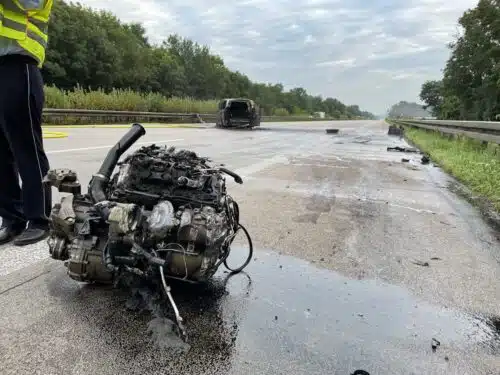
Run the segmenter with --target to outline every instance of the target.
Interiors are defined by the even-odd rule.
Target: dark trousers
[[[44,101],[43,82],[40,70],[32,60],[18,55],[0,57],[0,216],[5,219],[15,221],[30,221],[36,224],[47,224],[51,206],[51,188],[41,181],[49,169],[49,163],[43,148],[43,144],[41,124]],[[19,175],[22,182],[22,188],[19,183]]]

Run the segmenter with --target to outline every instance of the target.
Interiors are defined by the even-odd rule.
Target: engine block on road
[[[153,144],[139,148],[119,162],[120,156],[146,132],[140,124],[135,124],[108,153],[99,170],[92,178],[86,194],[82,194],[80,184],[74,171],[63,169],[49,171],[45,180],[61,192],[71,193],[53,207],[50,218],[51,228],[48,244],[52,258],[66,261],[69,276],[76,280],[86,282],[114,282],[122,276],[134,275],[163,288],[174,309],[179,329],[184,333],[183,322],[171,295],[166,279],[173,278],[189,282],[204,282],[211,278],[222,263],[228,268],[227,261],[231,249],[230,245],[241,228],[249,240],[250,250],[246,263],[232,272],[239,272],[251,262],[252,246],[248,231],[239,223],[239,206],[226,191],[224,174],[232,176],[236,182],[243,183],[241,177],[227,169],[209,165],[207,158],[200,157],[193,151],[158,146]],[[116,165],[119,171],[112,175]]]
[[[150,208],[160,200],[168,200],[176,207],[188,203],[192,206],[200,208],[206,204],[217,210],[221,209],[222,198],[226,192],[224,181],[221,172],[207,164],[209,159],[197,156],[194,152],[187,150],[177,150],[173,147],[151,145],[142,147],[124,159],[119,165],[119,171],[114,177],[110,186],[110,199],[115,201],[133,203],[144,205]]]

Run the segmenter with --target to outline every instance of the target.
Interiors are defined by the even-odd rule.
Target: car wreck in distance
[[[258,126],[260,126],[261,116],[260,106],[256,104],[253,100],[245,98],[226,98],[219,101],[216,122],[216,128],[252,128]]]

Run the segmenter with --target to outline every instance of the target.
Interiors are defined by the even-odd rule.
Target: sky
[[[447,46],[459,31],[457,20],[466,9],[475,7],[477,0],[244,0],[237,1],[204,0],[82,0],[82,4],[111,11],[125,22],[141,22],[146,29],[150,42],[158,42],[174,33],[210,47],[213,52],[221,56],[228,67],[246,74],[251,80],[266,83],[282,83],[286,89],[303,86],[309,94],[336,98],[348,105],[355,104],[377,115],[385,113],[394,104],[401,100],[421,102],[418,97],[422,83],[430,79],[440,79],[450,51]]]

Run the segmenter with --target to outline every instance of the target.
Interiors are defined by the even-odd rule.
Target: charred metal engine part
[[[415,148],[411,148],[396,146],[394,147],[387,147],[387,151],[394,152],[415,153],[419,153],[419,150]]]
[[[253,249],[249,233],[241,224],[238,204],[227,193],[224,175],[229,175],[238,183],[243,183],[241,177],[228,169],[210,165],[208,159],[200,157],[192,151],[151,145],[142,147],[127,156],[119,162],[120,157],[146,132],[140,124],[133,124],[131,128],[108,153],[98,172],[91,178],[86,195],[81,193],[81,187],[75,172],[67,169],[50,170],[44,180],[66,195],[53,207],[50,218],[49,250],[52,258],[65,261],[69,277],[81,282],[113,283],[124,273],[131,273],[154,282],[163,289],[173,308],[181,333],[185,336],[182,318],[171,294],[167,279],[178,279],[190,283],[205,282],[212,277],[222,263],[233,272],[241,272],[251,260]],[[243,265],[236,269],[230,269],[227,264],[232,242],[239,231],[243,232],[249,242],[249,254]],[[118,171],[112,176],[113,171],[118,165]]]

